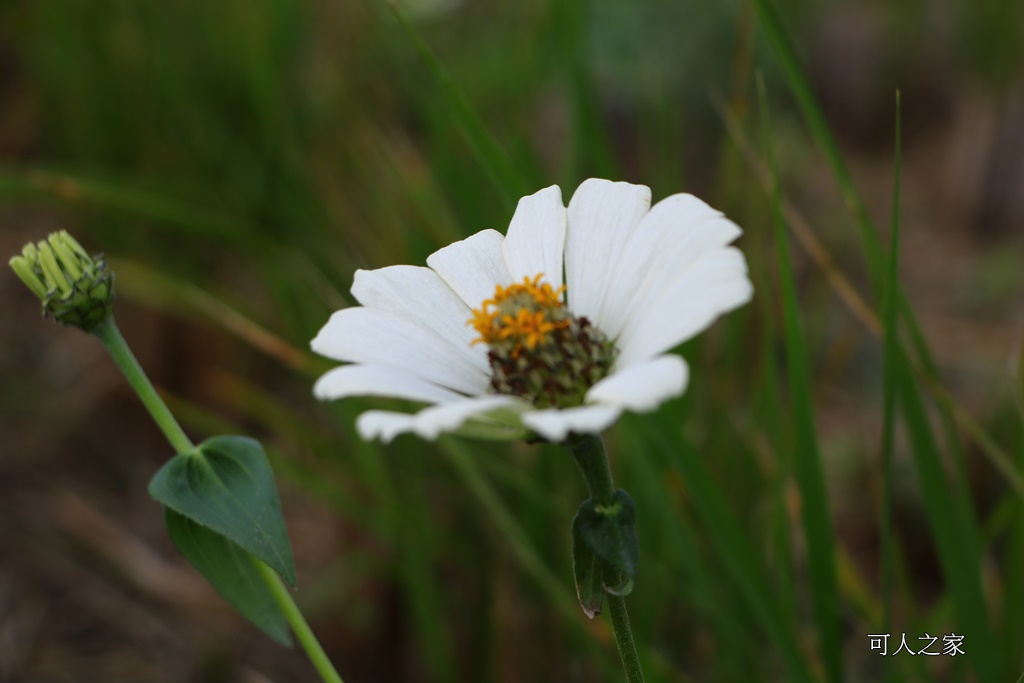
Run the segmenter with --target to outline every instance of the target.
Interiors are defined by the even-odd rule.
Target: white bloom
[[[323,375],[313,389],[321,400],[363,395],[393,397],[431,404],[414,414],[370,410],[360,416],[356,425],[362,437],[388,440],[410,431],[432,440],[445,431],[508,438],[536,435],[558,443],[574,433],[600,432],[615,422],[623,410],[648,411],[684,390],[689,372],[682,358],[666,352],[702,331],[719,315],[746,303],[753,293],[742,253],[729,245],[741,232],[735,224],[691,194],[672,195],[651,208],[649,187],[590,178],[579,187],[566,210],[557,185],[521,199],[506,236],[488,229],[433,253],[424,267],[398,266],[356,272],[351,292],[361,305],[335,312],[310,345],[318,354],[349,363]]]

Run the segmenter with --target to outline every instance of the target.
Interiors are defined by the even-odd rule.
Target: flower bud
[[[21,255],[10,259],[10,266],[31,291],[41,300],[43,315],[51,314],[60,323],[77,327],[87,332],[91,331],[111,313],[114,296],[113,283],[115,275],[107,270],[107,265],[101,254],[91,258],[80,244],[65,231],[60,231],[35,244],[29,243],[24,247]]]

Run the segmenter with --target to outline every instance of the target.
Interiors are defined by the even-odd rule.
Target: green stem
[[[291,626],[293,631],[313,665],[325,683],[344,683],[328,658],[319,642],[309,626],[285,585],[276,572],[260,560],[253,558],[254,564],[270,590],[275,600]]]
[[[632,634],[624,597],[609,594],[607,596],[613,631],[628,683],[642,683],[644,679],[638,655]]]
[[[194,450],[194,445],[182,429],[158,394],[141,367],[118,328],[112,315],[108,317],[91,330],[104,345],[113,359],[167,438],[176,453],[187,453]]]
[[[578,437],[569,443],[569,447],[587,483],[591,498],[598,504],[608,504],[612,502],[615,490],[609,464],[607,458],[603,441],[599,435],[589,434]]]
[[[161,429],[177,453],[188,453],[194,451],[195,447],[154,388],[120,332],[112,316],[108,317],[91,330],[104,345],[157,424]],[[312,663],[325,683],[344,683],[327,657],[277,573],[257,559],[253,558],[258,571],[289,623]]]
[[[590,434],[578,437],[567,444],[575,459],[587,483],[591,498],[598,504],[607,504],[613,502],[615,489],[603,441],[599,435]],[[642,683],[644,679],[630,625],[624,597],[607,594],[613,631],[628,683]]]

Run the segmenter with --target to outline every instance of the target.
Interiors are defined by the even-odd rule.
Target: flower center
[[[494,297],[483,302],[468,322],[480,335],[473,343],[486,343],[489,349],[488,357],[492,373],[491,388],[495,393],[519,396],[542,408],[555,407],[563,408],[582,405],[588,389],[608,374],[617,352],[613,343],[586,318],[573,316],[563,305],[562,298],[565,287],[554,288],[539,275],[505,287],[497,285]]]

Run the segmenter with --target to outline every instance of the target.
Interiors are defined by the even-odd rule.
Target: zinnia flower
[[[356,272],[351,292],[360,305],[335,312],[310,345],[318,354],[349,363],[323,374],[313,389],[317,398],[332,399],[358,395],[391,397],[431,404],[413,414],[374,410],[360,414],[356,425],[363,438],[389,440],[406,431],[432,440],[445,431],[501,438],[538,437],[559,443],[574,433],[597,433],[612,425],[625,409],[644,413],[684,391],[689,373],[683,358],[667,352],[705,329],[718,316],[747,302],[753,293],[742,253],[729,245],[742,231],[733,223],[692,195],[677,193],[650,207],[650,189],[644,186],[590,178],[578,188],[566,209],[557,185],[521,199],[506,235],[487,229],[431,254],[425,267],[399,265]]]

